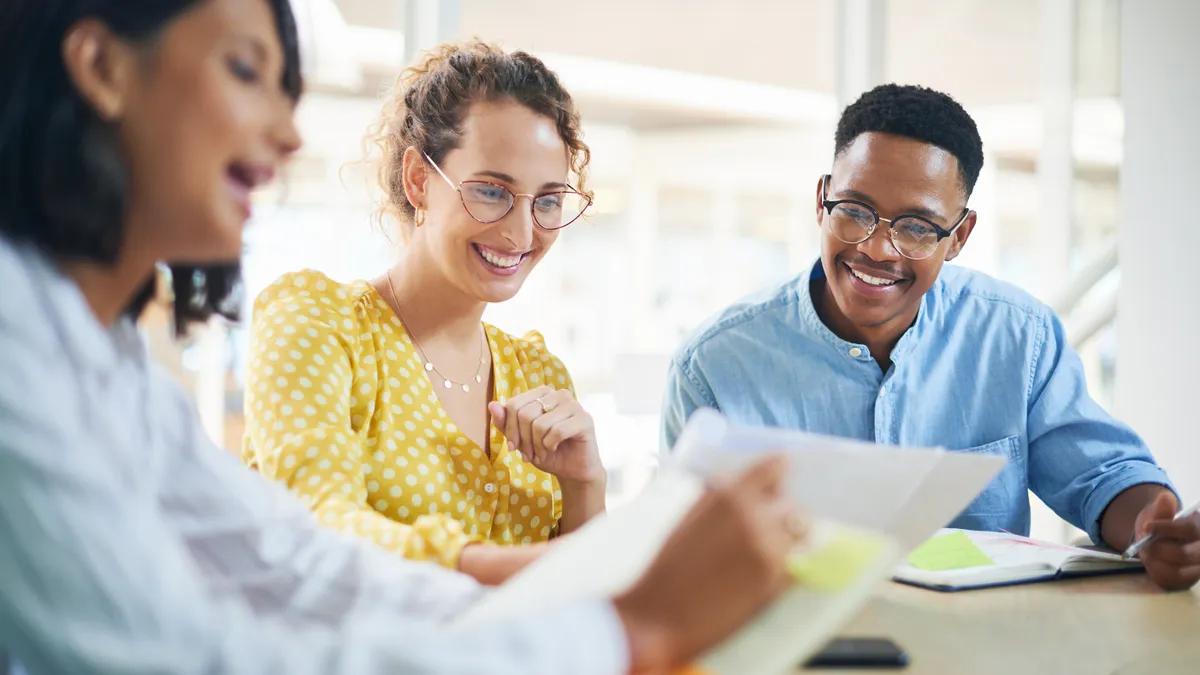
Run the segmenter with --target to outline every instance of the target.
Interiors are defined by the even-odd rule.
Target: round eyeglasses
[[[539,194],[515,193],[503,185],[482,180],[468,180],[455,184],[429,155],[423,153],[425,158],[452,189],[458,192],[464,208],[472,218],[483,224],[491,224],[503,219],[514,207],[517,197],[526,197],[530,199],[532,217],[536,225],[545,230],[553,231],[562,229],[579,219],[592,202],[590,197],[572,189],[562,189]]]
[[[930,257],[942,240],[951,235],[966,219],[970,211],[966,207],[956,223],[948,229],[942,227],[923,217],[914,215],[903,215],[892,219],[882,218],[871,206],[855,200],[828,200],[828,190],[831,176],[827,174],[822,179],[822,203],[828,214],[828,230],[835,238],[846,244],[857,245],[869,239],[874,233],[880,222],[887,223],[889,237],[894,247],[902,256],[914,260],[922,260]]]

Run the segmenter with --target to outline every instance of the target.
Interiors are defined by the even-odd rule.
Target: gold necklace
[[[442,374],[427,357],[404,318],[402,314],[389,270],[386,275],[388,287],[396,314],[410,340],[417,351],[426,371],[437,375],[443,382],[444,388],[449,389],[455,386],[460,386],[463,392],[470,392],[470,384],[456,382]],[[480,346],[479,362],[473,379],[476,384],[482,383],[482,374],[484,366],[487,362],[485,356],[486,332],[481,330],[482,338]]]

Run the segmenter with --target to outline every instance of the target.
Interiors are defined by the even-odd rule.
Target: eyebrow
[[[947,218],[942,214],[936,211],[922,207],[911,207],[902,211],[899,215],[902,216],[914,215],[937,221],[947,221]],[[840,199],[848,199],[856,201],[861,201],[873,206],[875,203],[873,199],[864,193],[848,189],[843,190],[838,190],[839,194],[846,195]]]
[[[475,176],[493,178],[507,183],[514,184],[518,181],[515,178],[508,174],[501,172],[489,170],[476,171],[470,175]],[[547,190],[560,190],[562,189],[573,190],[574,188],[562,182],[547,182],[542,185],[540,189],[544,191]]]

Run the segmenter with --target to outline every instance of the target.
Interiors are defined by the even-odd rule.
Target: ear
[[[410,147],[405,150],[402,159],[402,179],[406,196],[410,204],[416,209],[427,209],[427,184],[429,176],[429,168],[421,151],[414,147]]]
[[[825,215],[825,210],[823,200],[826,190],[826,183],[829,179],[829,175],[823,175],[818,180],[816,185],[815,200],[815,219],[818,229],[823,228],[823,219]]]
[[[126,112],[138,65],[134,48],[122,40],[100,21],[93,19],[85,19],[72,26],[68,31],[62,43],[62,55],[65,68],[73,84],[82,97],[104,121],[111,122],[119,120]]]
[[[952,260],[958,256],[965,245],[976,223],[977,213],[973,210],[968,212],[967,216],[963,222],[950,237],[950,243],[945,260]]]

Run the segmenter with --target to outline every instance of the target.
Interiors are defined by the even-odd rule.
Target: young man
[[[1200,580],[1200,516],[1169,523],[1180,505],[1169,481],[1136,433],[1109,416],[1089,397],[1080,360],[1067,342],[1061,322],[1048,307],[1012,286],[971,270],[942,266],[961,252],[978,220],[967,204],[983,163],[982,145],[975,123],[960,105],[944,94],[920,87],[885,85],[868,92],[845,110],[836,129],[834,166],[815,185],[815,218],[823,233],[821,260],[807,273],[766,294],[737,303],[700,328],[677,353],[671,367],[663,411],[663,446],[672,447],[689,415],[699,407],[717,408],[736,422],[785,427],[897,445],[942,446],[962,452],[999,454],[1009,460],[1004,470],[953,524],[958,527],[1028,533],[1030,525],[1029,488],[1070,523],[1086,530],[1093,540],[1122,550],[1145,531],[1157,531],[1161,537],[1141,553],[1151,577],[1164,588],[1187,588]]]

